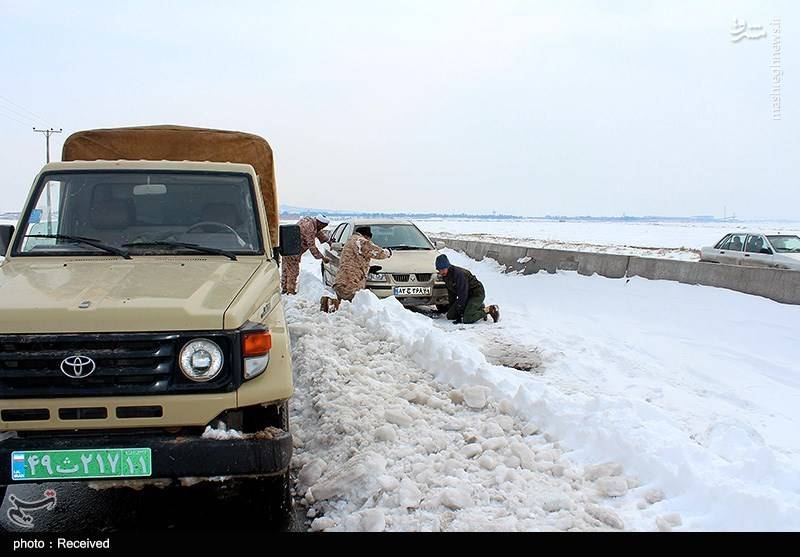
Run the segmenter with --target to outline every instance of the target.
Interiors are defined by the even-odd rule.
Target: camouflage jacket
[[[344,246],[341,253],[340,265],[334,281],[334,285],[353,291],[363,289],[366,284],[366,278],[370,265],[370,261],[374,259],[385,259],[390,256],[390,252],[382,248],[360,234],[354,233]]]
[[[300,228],[301,240],[301,255],[308,249],[315,259],[323,259],[323,255],[317,248],[315,240],[318,239],[321,243],[325,243],[329,241],[328,235],[322,230],[318,231],[316,225],[316,219],[313,217],[303,217],[297,223]]]

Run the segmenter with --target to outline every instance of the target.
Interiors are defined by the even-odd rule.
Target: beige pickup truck
[[[17,226],[0,227],[0,339],[0,486],[21,482],[80,481],[123,483],[189,479],[287,476],[293,445],[288,429],[287,402],[293,391],[289,337],[280,296],[279,255],[299,254],[299,231],[296,226],[279,227],[272,152],[266,140],[252,134],[170,126],[91,130],[71,135],[64,145],[63,162],[47,164],[36,177]]]

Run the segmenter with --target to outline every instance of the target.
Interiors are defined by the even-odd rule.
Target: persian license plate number
[[[152,475],[151,448],[124,448],[118,449],[38,450],[34,451],[13,451],[11,457],[12,480],[27,480],[69,479],[135,477],[147,477]]]
[[[394,296],[431,296],[431,287],[394,287],[393,292]]]

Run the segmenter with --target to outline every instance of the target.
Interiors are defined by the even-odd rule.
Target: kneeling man
[[[456,323],[473,323],[481,319],[486,320],[487,315],[491,316],[494,322],[499,321],[499,307],[495,305],[484,306],[485,291],[481,282],[468,270],[451,264],[446,255],[442,254],[437,257],[435,264],[437,272],[444,280],[449,295],[449,308],[446,317]]]

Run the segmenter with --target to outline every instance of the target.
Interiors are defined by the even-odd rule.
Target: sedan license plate
[[[431,296],[431,287],[394,287],[393,292],[394,296]]]
[[[82,479],[93,478],[149,477],[152,473],[150,448],[126,448],[124,449],[47,450],[12,452],[12,480]]]

